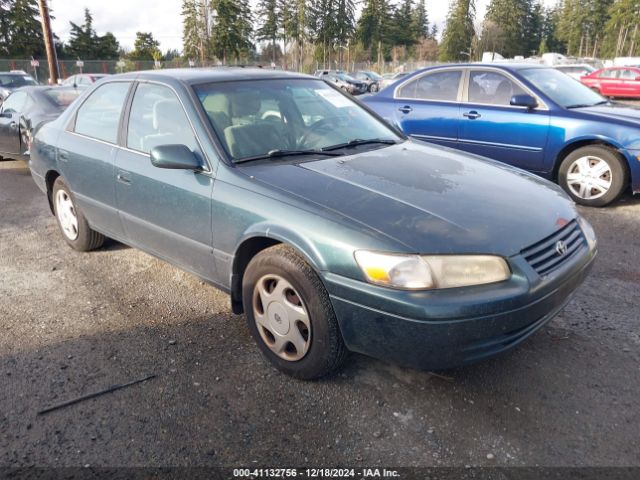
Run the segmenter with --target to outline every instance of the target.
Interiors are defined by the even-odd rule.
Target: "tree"
[[[481,48],[497,52],[507,58],[519,55],[528,56],[539,49],[542,27],[542,6],[534,0],[491,0],[484,19],[482,37],[480,41]]]
[[[260,0],[257,7],[257,16],[260,24],[256,32],[256,36],[257,40],[263,41],[265,40],[271,43],[272,62],[276,62],[276,42],[278,38],[280,19],[277,3],[277,0]]]
[[[252,27],[251,11],[247,0],[212,0],[211,7],[213,14],[213,23],[210,44],[212,53],[225,64],[231,56],[237,61],[243,58],[248,59],[253,48],[251,41]]]
[[[5,1],[2,8],[3,18],[0,24],[0,28],[5,30],[4,32],[0,31],[5,37],[4,41],[6,53],[11,57],[20,58],[28,58],[32,56],[41,56],[44,52],[44,43],[41,25],[39,18],[39,11],[36,0],[13,0],[8,2]]]
[[[155,60],[161,58],[161,53],[159,49],[159,43],[153,36],[152,32],[136,32],[136,38],[134,42],[134,49],[128,56],[133,60]]]
[[[475,5],[474,0],[454,0],[451,5],[444,30],[441,44],[439,48],[439,59],[442,61],[451,61],[470,60],[472,53],[472,44],[474,36],[474,29],[473,25],[475,14]]]
[[[183,0],[182,10],[183,22],[183,54],[190,59],[200,59],[200,63],[204,63],[205,59],[209,57],[210,29],[210,5],[208,0]]]
[[[95,48],[95,58],[105,60],[117,60],[120,56],[120,45],[116,38],[111,32],[107,32],[104,36],[97,37],[96,47]]]
[[[427,12],[425,4],[425,0],[419,0],[412,14],[411,27],[417,41],[421,39],[430,37],[431,32],[430,32]],[[434,27],[437,28],[435,25],[434,23]]]
[[[611,57],[624,56],[636,56],[640,54],[640,30],[638,26],[638,19],[640,16],[640,0],[618,0],[610,6],[608,12],[608,18],[605,25],[605,38],[603,44],[603,50],[606,55]]]
[[[72,56],[77,58],[86,59],[95,58],[95,54],[97,45],[97,36],[95,31],[93,28],[93,18],[88,8],[85,8],[84,13],[84,21],[83,25],[78,25],[70,21],[71,30],[70,33],[70,38],[66,47],[67,52]]]
[[[356,37],[365,49],[370,51],[370,58],[377,58],[377,62],[381,64],[383,59],[385,47],[388,45],[391,31],[390,11],[390,7],[387,0],[366,0],[366,2],[356,28]]]

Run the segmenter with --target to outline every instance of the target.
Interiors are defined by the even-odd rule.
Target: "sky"
[[[159,41],[161,50],[182,49],[182,35],[181,0],[49,0],[49,5],[55,18],[52,22],[53,31],[64,41],[68,40],[70,28],[69,22],[72,21],[77,24],[82,24],[84,20],[84,7],[89,8],[94,18],[94,28],[100,36],[109,31],[114,34],[122,46],[132,49],[136,31],[152,32],[154,37]],[[426,0],[426,3],[430,21],[436,23],[441,32],[448,10],[449,0]],[[477,18],[483,18],[489,0],[476,0]],[[557,0],[542,0],[547,5],[552,5]],[[251,0],[253,6],[258,0]]]

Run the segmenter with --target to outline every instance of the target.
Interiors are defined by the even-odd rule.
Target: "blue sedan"
[[[495,159],[532,172],[559,183],[576,203],[591,206],[604,206],[614,201],[627,189],[640,194],[640,109],[612,102],[555,69],[536,65],[516,64],[469,64],[436,67],[419,70],[363,101],[388,121],[412,137]]]
[[[242,69],[191,70],[131,73],[113,76],[89,88],[60,118],[37,129],[30,159],[31,175],[44,194],[59,224],[61,236],[73,249],[84,251],[99,248],[108,236],[177,265],[229,293],[234,313],[246,313],[247,326],[265,356],[279,369],[298,378],[316,378],[336,368],[350,350],[416,367],[443,368],[477,361],[516,346],[556,315],[586,276],[598,251],[594,232],[559,187],[529,173],[449,149],[428,145],[405,137],[340,90],[317,78],[285,72]]]

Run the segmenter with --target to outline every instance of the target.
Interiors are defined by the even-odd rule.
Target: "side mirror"
[[[182,170],[201,170],[202,166],[201,162],[195,154],[188,148],[184,145],[176,144],[171,145],[163,145],[155,147],[150,151],[151,164],[158,168]]]
[[[519,94],[512,97],[510,101],[510,105],[515,106],[525,107],[530,110],[535,109],[538,105],[537,100],[530,95],[526,94]]]

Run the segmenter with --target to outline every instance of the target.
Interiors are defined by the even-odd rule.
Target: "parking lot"
[[[400,465],[411,466],[464,465],[639,465],[638,436],[640,384],[640,347],[638,293],[640,282],[640,198],[627,196],[608,209],[581,209],[599,234],[599,257],[590,277],[559,316],[516,350],[478,365],[437,374],[405,369],[353,354],[340,374],[318,382],[300,382],[278,373],[262,359],[241,317],[231,314],[228,297],[191,276],[145,254],[112,241],[96,252],[81,254],[65,246],[43,197],[22,162],[0,162],[0,464],[8,466],[219,465]],[[47,406],[152,374],[155,379],[42,415],[37,413]]]

